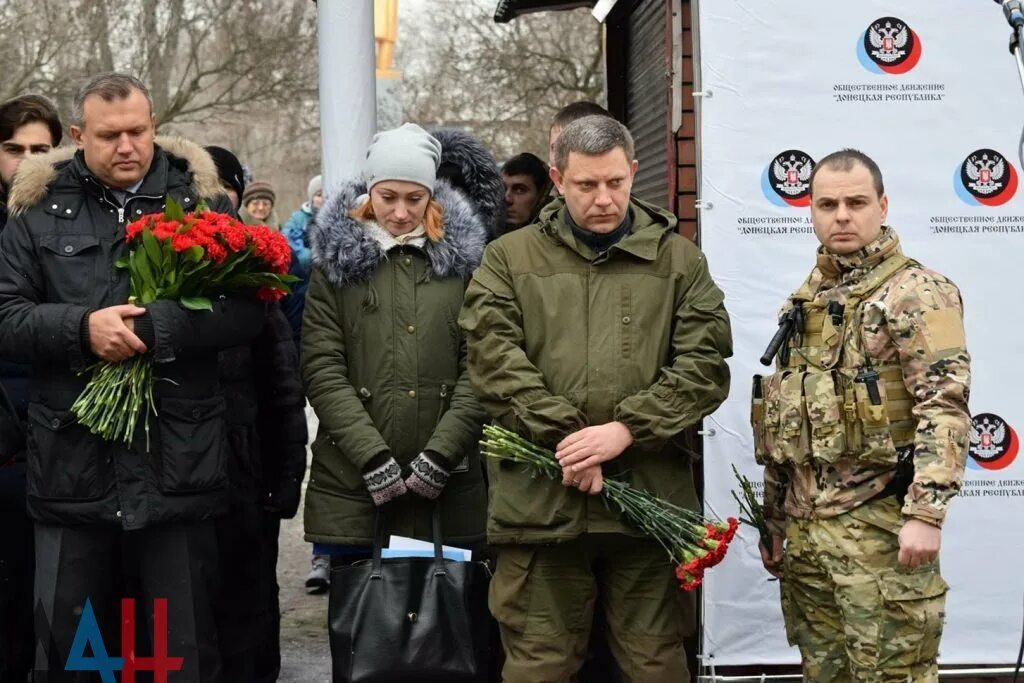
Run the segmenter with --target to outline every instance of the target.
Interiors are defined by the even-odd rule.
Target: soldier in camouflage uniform
[[[782,316],[794,321],[794,331],[779,356],[777,373],[755,378],[752,406],[756,458],[765,466],[765,511],[773,531],[773,548],[760,547],[766,569],[782,578],[782,599],[788,639],[801,650],[805,681],[878,682],[937,681],[937,658],[947,586],[939,574],[938,551],[947,507],[960,488],[969,438],[970,357],[965,346],[960,293],[952,281],[904,256],[894,229],[885,225],[887,201],[877,164],[860,152],[846,149],[823,158],[810,178],[814,229],[821,242],[814,271],[783,307]]]

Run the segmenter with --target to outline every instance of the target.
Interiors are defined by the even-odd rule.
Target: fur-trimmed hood
[[[504,186],[498,165],[494,157],[476,138],[464,131],[451,128],[433,128],[428,131],[442,144],[441,164],[450,163],[458,167],[467,186],[459,189],[465,192],[481,216],[491,239],[505,232],[506,208],[504,197]]]
[[[45,197],[60,173],[74,157],[77,150],[74,146],[63,146],[55,149],[46,154],[30,156],[21,163],[14,178],[8,200],[8,207],[14,216],[39,203]],[[192,175],[191,185],[198,197],[209,198],[224,194],[213,158],[202,147],[183,138],[168,136],[156,136],[155,144],[170,156],[185,161]]]
[[[379,265],[387,256],[380,244],[360,222],[349,215],[358,205],[358,198],[367,193],[366,184],[362,181],[346,183],[324,201],[323,206],[309,226],[308,235],[311,243],[313,264],[324,272],[331,283],[339,287],[369,280]],[[423,249],[430,263],[433,274],[439,278],[456,277],[468,279],[479,264],[488,238],[488,232],[478,213],[462,193],[454,189],[445,180],[440,180],[435,187],[433,198],[442,206],[444,237],[440,242],[427,241]]]

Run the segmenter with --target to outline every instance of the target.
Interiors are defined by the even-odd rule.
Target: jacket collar
[[[676,216],[632,196],[630,200],[630,208],[633,218],[632,231],[609,249],[605,254],[606,259],[616,250],[622,251],[649,262],[656,261],[662,240],[677,226]],[[600,255],[576,238],[567,220],[568,211],[563,198],[558,198],[549,204],[541,211],[540,222],[540,229],[556,241],[565,245],[590,262],[598,259]]]
[[[873,241],[852,254],[841,255],[830,252],[823,246],[819,247],[817,253],[817,266],[825,277],[832,279],[849,274],[855,275],[870,270],[886,259],[901,253],[900,242],[895,230],[889,226],[882,226],[881,234]]]
[[[73,147],[64,146],[43,155],[35,155],[23,161],[18,170],[11,189],[9,207],[12,214],[16,215],[39,203],[51,193],[79,194],[83,187],[84,174],[92,175],[86,166],[82,154]],[[167,192],[167,184],[172,168],[184,173],[186,187],[195,198],[210,198],[224,194],[212,157],[199,145],[179,137],[157,136],[153,163],[137,194],[163,197]]]
[[[311,245],[313,264],[322,270],[332,284],[339,287],[369,280],[382,262],[387,258],[387,252],[362,223],[348,214],[359,205],[359,197],[367,192],[364,182],[351,182],[344,185],[326,199],[323,206],[310,224],[308,235]],[[479,264],[487,238],[487,230],[477,211],[461,192],[452,188],[444,181],[438,181],[433,197],[442,206],[444,238],[437,242],[427,241],[422,250],[430,263],[432,275],[440,278],[457,277],[467,280]]]

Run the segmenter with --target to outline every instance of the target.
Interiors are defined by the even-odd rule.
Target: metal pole
[[[361,172],[366,150],[377,127],[374,20],[374,0],[321,0],[318,5],[319,84],[324,191],[326,195],[341,182],[357,177]]]

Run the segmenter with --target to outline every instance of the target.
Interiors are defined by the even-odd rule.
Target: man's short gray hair
[[[554,163],[560,173],[564,173],[571,152],[593,156],[604,154],[616,148],[622,148],[629,162],[634,160],[634,141],[627,127],[609,116],[590,115],[576,120],[565,127],[559,135],[555,144]]]
[[[106,102],[127,99],[133,91],[140,91],[146,98],[152,114],[153,110],[153,99],[147,87],[137,78],[130,75],[112,72],[96,75],[79,88],[74,97],[70,123],[80,127],[84,125],[84,114],[83,107],[85,99],[91,95],[97,95]]]

